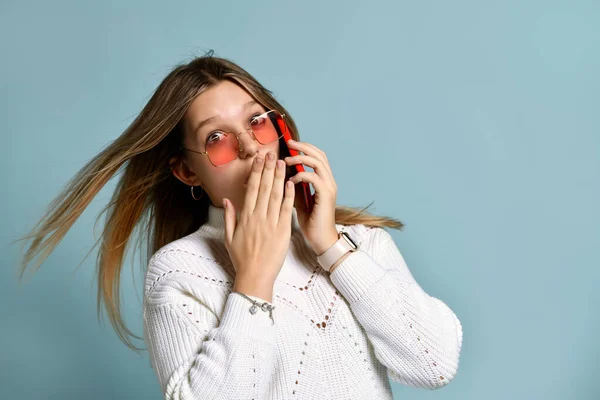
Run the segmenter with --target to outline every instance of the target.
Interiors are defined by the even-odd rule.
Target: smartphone
[[[290,156],[295,156],[301,154],[297,150],[290,148],[287,143],[292,137],[283,118],[276,118],[276,122],[275,126],[278,131],[279,135],[284,134],[280,139],[280,155],[281,159]],[[310,184],[307,182],[299,182],[296,186],[296,192],[300,190],[303,201],[305,211],[309,213],[312,211],[314,204],[314,195],[311,191]],[[303,164],[297,164],[286,167],[286,180],[300,172],[304,172],[305,170]]]

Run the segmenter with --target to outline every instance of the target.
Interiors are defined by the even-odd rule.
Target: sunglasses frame
[[[251,132],[250,135],[252,139],[259,142],[256,137],[253,131],[251,125],[250,127],[240,132],[236,133],[232,132],[220,131],[227,136],[231,134],[234,135],[237,140],[238,144],[238,151],[237,155],[239,155],[243,148],[243,143],[239,140],[239,136],[249,131]],[[210,163],[214,166],[218,168],[228,164],[235,159],[235,158],[225,164],[217,165],[214,164],[208,155],[208,151],[201,152],[187,148],[183,146],[179,146],[179,150],[185,150],[193,152],[202,155],[207,155]],[[262,117],[270,113],[275,112],[280,115],[281,115],[282,119],[285,118],[285,114],[275,109],[272,109],[267,111],[262,114],[255,116],[252,121],[256,118]],[[284,136],[283,134],[277,138],[279,139]]]

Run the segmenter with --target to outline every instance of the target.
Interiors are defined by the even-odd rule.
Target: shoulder
[[[158,250],[149,258],[145,276],[145,293],[148,294],[161,284],[178,287],[182,285],[194,284],[227,286],[231,280],[229,270],[231,266],[228,254],[221,240],[196,232],[169,243]]]
[[[171,242],[162,247],[153,254],[148,263],[149,267],[157,264],[171,261],[175,258],[182,257],[194,258],[212,260],[216,261],[218,258],[214,251],[214,242],[218,241],[198,232],[194,232],[186,236]]]

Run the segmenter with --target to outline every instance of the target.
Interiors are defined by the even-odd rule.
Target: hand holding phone
[[[289,147],[287,143],[292,138],[283,118],[277,120],[276,128],[279,134],[283,134],[282,140],[280,143],[280,153],[282,160],[286,157],[299,155],[299,151]],[[296,184],[296,190],[302,197],[305,211],[309,213],[312,211],[314,204],[314,195],[311,191],[309,182],[300,182]],[[295,164],[286,168],[286,180],[300,172],[304,172],[305,170],[303,164]]]

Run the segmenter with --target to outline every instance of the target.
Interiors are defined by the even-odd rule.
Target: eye
[[[224,135],[224,133],[219,131],[214,131],[216,132],[211,133],[207,139],[206,143],[213,143],[218,141],[221,140]]]
[[[250,118],[250,122],[253,122],[254,120],[255,119],[263,114],[258,112],[257,112],[255,113]]]
[[[221,131],[212,131],[207,138],[206,143],[213,143],[218,141],[222,139],[225,135],[226,134]],[[259,125],[264,122],[264,117],[260,118],[256,118],[262,115],[264,113],[256,112],[249,119],[250,126],[255,126]]]
[[[264,123],[264,119],[267,118],[261,113],[254,113],[256,114],[252,116],[250,120],[250,126],[254,127]],[[259,117],[261,118],[256,118]],[[262,114],[262,118],[261,116]]]

